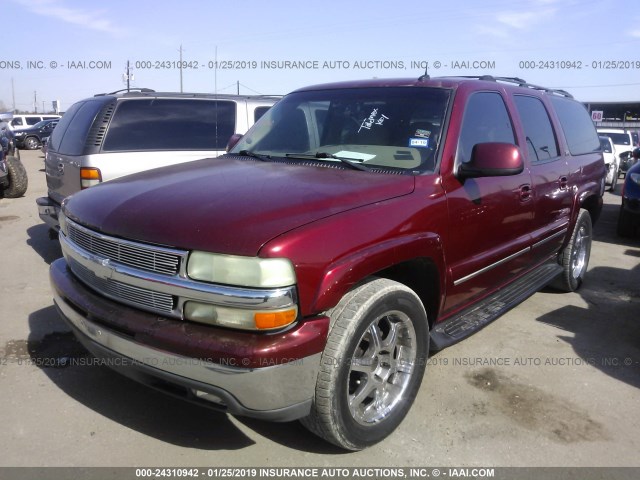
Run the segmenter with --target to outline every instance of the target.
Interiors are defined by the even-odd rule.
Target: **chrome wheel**
[[[347,398],[350,412],[355,421],[362,425],[370,425],[384,420],[403,398],[412,377],[416,358],[417,342],[415,330],[411,321],[405,313],[398,311],[391,311],[373,321],[361,337],[351,360],[348,377]]]
[[[28,137],[24,142],[26,148],[30,150],[34,150],[38,147],[39,143],[37,139],[33,137]]]
[[[584,272],[588,259],[588,251],[589,239],[587,229],[584,225],[580,225],[575,237],[571,260],[571,274],[574,279],[579,279]]]
[[[310,413],[301,422],[312,432],[332,443],[348,450],[360,450],[381,441],[393,432],[406,416],[418,392],[426,366],[429,349],[429,323],[425,309],[418,295],[404,284],[386,278],[371,278],[345,294],[337,305],[327,313],[332,322],[322,356]]]

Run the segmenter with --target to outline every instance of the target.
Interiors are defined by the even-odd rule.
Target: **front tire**
[[[559,262],[563,268],[562,274],[556,280],[552,285],[558,289],[567,292],[572,292],[577,290],[583,282],[587,270],[590,254],[592,239],[592,224],[589,212],[581,208],[570,241],[561,254],[559,258]]]
[[[614,192],[617,185],[617,184],[619,173],[617,166],[613,163],[610,168],[610,171],[606,179],[608,181],[606,182],[610,184],[609,190],[610,192]]]
[[[25,148],[29,150],[34,150],[38,148],[39,146],[39,142],[37,138],[33,137],[27,137],[24,141]]]
[[[428,355],[429,335],[427,316],[419,297],[403,284],[386,279],[373,279],[349,292],[329,314],[332,324],[325,349],[322,356],[311,413],[301,421],[311,431],[329,442],[348,450],[361,450],[386,438],[402,422],[414,400],[422,380]]]
[[[23,196],[26,192],[28,184],[28,179],[26,171],[22,163],[17,157],[10,156],[5,159],[7,167],[9,180],[9,185],[3,192],[4,197],[9,198],[17,198]]]

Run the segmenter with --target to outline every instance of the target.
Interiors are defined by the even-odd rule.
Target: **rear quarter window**
[[[52,141],[51,148],[59,153],[66,155],[80,155],[84,153],[85,146],[88,133],[98,112],[103,105],[103,101],[88,101],[77,104],[78,108],[73,112],[70,111],[65,114],[54,130],[55,135],[60,130],[59,134]],[[69,114],[73,113],[73,117]]]
[[[575,101],[562,97],[552,96],[551,99],[559,119],[569,150],[572,155],[581,155],[594,152],[600,150],[600,144],[595,127],[587,110],[583,105]]]
[[[254,112],[254,123],[258,121],[271,107],[269,106],[263,106],[259,107],[256,107],[255,111]]]
[[[230,137],[235,133],[236,115],[236,102],[192,99],[186,100],[151,98],[153,99],[136,99],[121,101],[118,106],[111,121],[103,147],[103,151],[170,150],[224,150]]]

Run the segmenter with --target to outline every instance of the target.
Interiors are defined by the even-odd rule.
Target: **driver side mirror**
[[[470,161],[459,165],[457,172],[457,177],[462,180],[469,178],[491,177],[496,176],[508,176],[520,174],[524,168],[523,158],[519,148],[513,144],[493,142],[476,144],[473,148]]]
[[[228,153],[240,140],[243,136],[244,135],[240,134],[236,133],[231,136],[226,146],[226,152]]]

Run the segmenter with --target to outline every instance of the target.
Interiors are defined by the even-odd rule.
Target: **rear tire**
[[[572,292],[577,290],[583,282],[587,269],[590,256],[592,237],[592,224],[589,212],[581,208],[571,238],[567,246],[560,255],[558,260],[563,269],[562,274],[551,284],[553,287],[565,292]]]
[[[349,292],[329,314],[332,324],[325,349],[323,353],[310,415],[301,420],[302,424],[315,434],[340,447],[349,450],[360,450],[381,441],[395,430],[410,409],[421,383],[428,355],[429,335],[427,316],[419,297],[403,284],[386,279],[373,279]]]
[[[18,158],[12,156],[6,157],[6,163],[8,171],[9,182],[9,186],[5,189],[3,193],[6,198],[15,198],[23,196],[27,190],[28,180],[26,171],[22,163]]]

